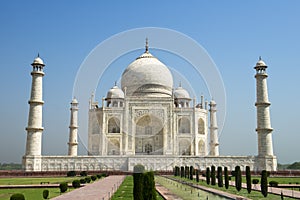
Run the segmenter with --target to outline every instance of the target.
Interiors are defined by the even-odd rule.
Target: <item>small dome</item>
[[[266,67],[267,66],[264,61],[263,61],[261,57],[259,57],[259,61],[256,63],[256,67]]]
[[[256,66],[266,66],[265,62],[263,60],[259,60],[256,64]]]
[[[78,104],[78,102],[76,98],[74,98],[71,103],[72,104]]]
[[[210,105],[216,105],[216,102],[213,100],[211,100],[210,103]]]
[[[116,98],[124,98],[124,93],[119,87],[115,85],[115,86],[110,89],[107,94],[107,99]]]
[[[39,56],[38,54],[38,57],[35,58],[32,64],[33,65],[43,65],[44,67],[44,62],[43,61]]]
[[[179,87],[175,89],[174,93],[174,97],[177,99],[190,99],[189,93],[186,91],[188,90],[186,90],[180,86]]]

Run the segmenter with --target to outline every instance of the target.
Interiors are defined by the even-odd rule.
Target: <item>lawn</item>
[[[47,177],[39,178],[28,177],[24,178],[0,178],[0,185],[26,185],[41,184],[41,182],[48,182],[54,184],[52,183],[57,183],[66,182],[70,183],[74,180],[76,179],[80,179],[82,177]]]
[[[272,181],[276,181],[280,184],[300,184],[300,177],[268,177],[268,182]],[[259,176],[252,176],[251,179],[256,179],[260,180],[262,178]],[[247,183],[246,182],[246,179],[243,175],[242,179],[243,177],[243,182]],[[235,178],[231,179],[234,180],[234,179]]]
[[[133,198],[133,176],[127,176],[117,191],[116,191],[111,199],[112,200],[116,200],[120,199],[127,200],[132,200]],[[158,193],[157,196],[157,200],[163,200],[163,199]]]
[[[226,198],[208,193],[206,192],[180,183],[160,176],[156,176],[155,179],[156,182],[165,187],[169,189],[170,192],[181,198],[185,200],[204,199],[222,200],[226,200],[228,198]]]
[[[242,191],[238,192],[235,187],[230,186],[226,191],[226,189],[225,187],[221,187],[221,188],[216,185],[215,186],[209,185],[207,185],[205,181],[201,181],[201,179],[199,183],[198,183],[194,180],[192,181],[188,179],[182,178],[184,179],[182,179],[179,177],[173,177],[171,178],[175,178],[180,180],[183,180],[187,182],[192,182],[196,184],[202,185],[203,186],[212,188],[226,192],[237,195],[243,196],[251,199],[260,200],[269,200],[267,199],[274,200],[281,199],[281,197],[277,195],[269,194],[268,194],[267,198],[264,198],[261,193],[262,192],[254,191],[252,190],[250,194],[249,195],[246,189],[242,189],[240,190]],[[291,198],[285,197],[284,200],[293,199]]]
[[[12,194],[18,193],[22,193],[25,197],[25,199],[34,200],[39,199],[43,199],[42,193],[43,195],[43,190],[49,190],[49,198],[52,198],[60,195],[60,189],[58,188],[37,188],[31,189],[25,188],[23,189],[1,189],[0,192],[0,200],[8,200]],[[73,189],[73,188],[69,188],[68,191],[74,190]]]

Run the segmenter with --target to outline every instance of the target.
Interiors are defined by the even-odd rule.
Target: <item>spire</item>
[[[39,58],[40,57],[39,54],[39,52],[37,57]]]
[[[145,53],[149,53],[149,49],[147,48],[149,48],[148,43],[148,38],[146,38],[145,52]]]

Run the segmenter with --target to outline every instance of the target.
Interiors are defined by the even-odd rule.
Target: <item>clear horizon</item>
[[[300,98],[300,94],[296,88],[300,83],[300,75],[298,54],[300,50],[300,27],[298,26],[300,2],[291,0],[286,2],[260,1],[243,2],[237,1],[200,1],[187,3],[166,1],[154,1],[150,4],[138,1],[124,2],[105,2],[91,1],[85,4],[78,1],[64,1],[44,2],[34,1],[26,2],[2,1],[0,9],[1,41],[1,74],[1,102],[0,163],[20,163],[25,151],[26,135],[25,127],[27,126],[31,81],[31,63],[39,52],[46,65],[45,70],[43,98],[45,102],[43,109],[43,155],[66,155],[69,132],[69,111],[74,82],[80,66],[95,47],[108,38],[118,33],[134,28],[157,27],[175,30],[187,35],[203,46],[217,66],[225,85],[227,100],[227,109],[224,128],[219,138],[221,155],[257,155],[257,147],[255,95],[254,67],[260,55],[268,66],[268,83],[271,118],[271,124],[274,129],[273,134],[274,153],[281,164],[299,161],[299,130],[297,126],[300,109],[289,102]],[[194,75],[188,62],[167,52],[151,49],[151,42],[156,43],[149,37],[150,51],[168,66],[184,76],[175,78],[174,87],[178,86],[180,80],[185,80],[183,86],[190,87],[190,93],[194,93],[199,103],[201,93],[210,101],[209,93],[202,79]],[[141,41],[140,50],[134,50],[114,61],[99,82],[96,92],[96,100],[100,100],[121,76],[127,65],[143,52],[144,41]],[[81,144],[79,154],[87,154],[84,148]]]

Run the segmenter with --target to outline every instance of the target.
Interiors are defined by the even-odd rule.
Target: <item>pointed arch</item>
[[[179,155],[191,155],[191,144],[189,140],[185,139],[181,139],[179,142]]]
[[[108,155],[120,155],[120,143],[118,139],[109,139],[108,146]]]
[[[181,133],[190,133],[190,121],[187,117],[183,117],[179,119],[178,122],[178,132]]]
[[[203,134],[204,136],[205,132],[205,124],[203,119],[201,118],[199,118],[198,123],[198,134]]]
[[[118,118],[114,117],[113,117],[109,119],[108,122],[108,133],[120,133],[120,122]]]
[[[205,142],[202,140],[201,139],[198,143],[198,154],[201,156],[205,156],[206,152],[205,151]]]

